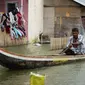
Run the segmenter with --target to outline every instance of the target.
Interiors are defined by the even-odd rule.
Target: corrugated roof
[[[73,0],[76,2],[84,6],[85,6],[85,0]]]

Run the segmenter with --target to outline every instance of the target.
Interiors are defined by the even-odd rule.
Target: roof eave
[[[83,0],[72,0],[74,1],[84,6],[85,6],[85,1]]]

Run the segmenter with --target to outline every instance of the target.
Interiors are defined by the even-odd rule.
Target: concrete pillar
[[[38,38],[39,34],[39,33],[43,31],[43,0],[29,0],[29,5],[28,9],[29,7],[28,12],[28,41],[30,42],[36,38]]]

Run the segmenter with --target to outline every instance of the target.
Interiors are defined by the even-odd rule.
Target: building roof
[[[74,1],[84,6],[85,6],[85,0],[72,0]]]

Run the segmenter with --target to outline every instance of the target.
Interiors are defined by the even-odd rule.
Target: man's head
[[[77,39],[78,37],[79,32],[78,28],[74,28],[73,27],[72,32],[73,37]]]

